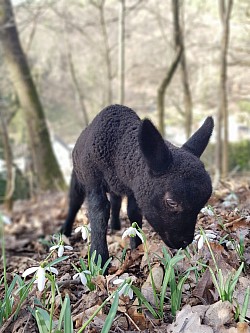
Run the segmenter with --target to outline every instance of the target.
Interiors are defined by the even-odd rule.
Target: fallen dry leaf
[[[182,310],[177,312],[176,318],[174,322],[170,325],[168,325],[168,333],[214,333],[214,330],[210,327],[206,325],[202,325],[200,317],[198,313],[196,312],[192,312],[192,309],[190,305],[185,305]]]
[[[154,291],[152,286],[151,275],[149,274],[146,280],[142,286],[141,289],[141,291],[144,296],[150,304],[155,305],[156,305],[156,303],[154,295]],[[152,269],[152,275],[156,290],[158,291],[161,289],[163,278],[164,272],[162,267],[158,264],[159,265],[155,265]]]
[[[221,300],[209,306],[208,310],[206,311],[204,319],[204,323],[213,327],[218,328],[228,323],[230,323],[234,316],[233,307],[232,303],[231,303],[227,301],[222,302]]]
[[[195,288],[194,287],[193,295],[198,298],[205,304],[210,304],[214,301],[212,293],[209,291],[212,289],[213,285],[211,274],[208,268],[207,268],[200,279],[199,279],[197,284]]]

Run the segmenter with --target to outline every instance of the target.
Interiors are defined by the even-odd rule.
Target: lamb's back
[[[121,186],[119,178],[124,176],[124,170],[129,170],[129,166],[124,164],[128,163],[137,149],[138,145],[138,134],[139,126],[141,121],[134,111],[127,107],[119,105],[112,105],[102,110],[94,119],[90,125],[82,132],[76,143],[73,153],[73,160],[74,168],[78,177],[84,184],[89,183],[90,185],[98,180],[106,182],[111,189],[117,192],[125,192],[117,188]]]

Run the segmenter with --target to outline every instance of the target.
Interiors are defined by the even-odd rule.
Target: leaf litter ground
[[[234,320],[234,313],[235,309],[230,302],[220,302],[217,291],[214,287],[209,269],[203,269],[198,279],[192,271],[184,285],[181,309],[176,318],[172,318],[167,291],[163,320],[155,320],[146,309],[138,311],[138,300],[134,297],[131,301],[127,296],[120,299],[118,311],[111,329],[112,332],[127,332],[134,331],[179,333],[184,332],[219,332],[244,333],[248,332],[247,325],[241,325]],[[77,267],[80,257],[85,258],[87,254],[87,247],[80,234],[75,234],[68,240],[64,240],[73,246],[74,250],[67,253],[70,257],[61,264],[57,280],[62,296],[68,294],[70,297],[72,314],[75,333],[115,288],[110,281],[116,276],[125,278],[128,276],[132,277],[133,283],[140,288],[149,302],[154,303],[147,262],[143,246],[132,252],[128,249],[123,262],[124,249],[129,247],[127,240],[122,240],[121,236],[125,228],[129,227],[129,222],[126,216],[126,204],[124,200],[121,213],[122,230],[113,234],[109,229],[107,238],[110,254],[113,258],[109,274],[106,278],[100,276],[95,280],[96,290],[91,292],[77,280],[72,280],[72,276],[76,273],[72,266],[73,262]],[[199,214],[196,233],[199,233],[199,226],[208,232],[212,231],[217,237],[210,242],[218,267],[222,269],[223,275],[227,276],[238,269],[240,263],[238,254],[233,244],[237,244],[241,236],[244,242],[244,254],[245,268],[240,277],[234,296],[239,304],[243,303],[245,291],[250,284],[249,272],[250,252],[249,226],[250,222],[250,182],[238,179],[228,183],[223,183],[210,199],[209,203],[214,209],[216,216]],[[22,274],[27,267],[35,266],[45,258],[51,243],[51,236],[59,231],[66,217],[67,211],[67,197],[63,192],[54,194],[45,194],[34,200],[15,202],[11,218],[11,224],[5,226],[5,239],[7,262],[7,273],[8,283],[12,281],[14,274]],[[30,312],[30,308],[34,307],[34,298],[41,296],[35,285],[32,292],[24,303],[17,319],[14,321],[12,317],[0,328],[0,332],[38,332],[35,321]],[[160,293],[163,275],[163,270],[158,256],[162,256],[162,249],[164,245],[159,237],[145,221],[142,228],[146,235],[155,283]],[[183,272],[199,261],[206,263],[213,269],[213,260],[206,244],[197,252],[197,244],[193,244],[190,259],[184,259],[178,266],[178,272]],[[107,316],[110,307],[110,303],[98,314],[87,328],[87,332],[100,332]],[[85,206],[78,214],[74,227],[88,222]],[[60,301],[58,296],[56,303],[55,318],[60,312]],[[0,300],[4,294],[4,286],[0,285]],[[250,320],[250,305],[246,317]]]

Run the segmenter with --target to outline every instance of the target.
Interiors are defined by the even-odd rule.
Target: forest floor
[[[241,310],[247,288],[250,284],[250,238],[249,234],[250,216],[250,180],[239,179],[224,184],[214,193],[209,202],[215,214],[211,216],[200,212],[196,229],[196,234],[200,234],[199,227],[203,228],[206,233],[213,233],[213,238],[209,238],[210,250],[206,242],[199,250],[196,242],[189,246],[189,256],[176,263],[176,280],[180,279],[190,267],[197,267],[189,275],[184,284],[180,309],[176,317],[172,316],[170,303],[171,295],[168,288],[164,302],[164,315],[162,319],[155,319],[145,307],[140,307],[135,294],[131,300],[128,296],[120,297],[119,306],[111,328],[111,332],[126,332],[135,331],[181,333],[215,332],[244,333],[248,332],[247,325],[240,324],[236,318],[237,308]],[[147,300],[156,308],[151,286],[149,277],[149,267],[143,245],[133,252],[128,250],[126,256],[122,262],[122,258],[129,241],[122,239],[122,234],[129,225],[124,201],[121,212],[122,230],[113,234],[109,230],[107,236],[110,254],[113,258],[108,276],[95,279],[96,290],[91,291],[78,280],[72,280],[72,276],[77,273],[71,263],[79,268],[79,258],[86,258],[88,249],[80,234],[75,234],[68,240],[74,251],[66,251],[67,259],[57,265],[58,272],[57,280],[62,298],[67,294],[70,298],[72,315],[74,326],[74,333],[78,331],[82,325],[117,286],[112,285],[112,280],[116,277],[124,278],[131,277],[134,285],[141,289]],[[63,193],[41,195],[37,200],[16,201],[11,216],[11,224],[5,226],[5,241],[7,268],[7,280],[10,285],[15,274],[21,275],[27,268],[39,265],[47,256],[51,243],[51,236],[59,231],[65,219],[67,212],[67,195]],[[17,318],[11,316],[3,325],[0,332],[38,332],[36,322],[30,311],[34,306],[34,298],[50,301],[50,290],[46,289],[43,293],[39,292],[35,283],[28,297],[23,304]],[[164,244],[146,221],[143,225],[143,230],[146,236],[150,263],[152,267],[156,286],[160,296],[162,285],[163,274],[162,261]],[[234,275],[243,260],[245,264],[234,290],[232,302],[221,302],[218,292],[214,285],[208,265],[215,272],[217,267],[221,269],[224,283],[230,274]],[[100,332],[107,317],[111,304],[107,303],[84,331],[93,333]],[[74,229],[83,223],[87,223],[87,214],[84,206],[79,213],[75,222]],[[54,316],[56,320],[59,316],[61,307],[60,302],[60,296],[56,296]],[[3,282],[0,286],[0,301],[4,296],[5,292]],[[248,307],[245,320],[250,321],[250,305]],[[211,254],[211,250],[216,261],[216,266]],[[16,295],[14,302],[20,302]],[[0,272],[4,270],[0,262]]]

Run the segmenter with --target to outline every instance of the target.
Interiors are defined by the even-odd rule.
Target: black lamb
[[[133,110],[125,106],[119,105],[111,105],[102,110],[85,130],[80,134],[73,151],[73,170],[71,186],[69,215],[63,227],[64,234],[70,235],[75,216],[86,196],[88,204],[88,213],[91,226],[91,253],[95,250],[101,255],[104,264],[109,256],[106,237],[108,222],[110,215],[110,206],[112,206],[112,216],[111,221],[113,229],[120,229],[119,219],[120,201],[122,196],[128,196],[128,216],[131,222],[137,222],[141,228],[143,215],[170,248],[184,248],[193,241],[195,226],[198,213],[208,200],[212,192],[211,180],[199,158],[205,149],[212,133],[214,124],[212,118],[208,117],[203,124],[188,140],[181,148],[177,148],[169,142],[164,140],[149,119],[141,120]],[[137,237],[130,243],[133,248],[139,244],[141,240]],[[106,194],[110,192],[110,202]]]

